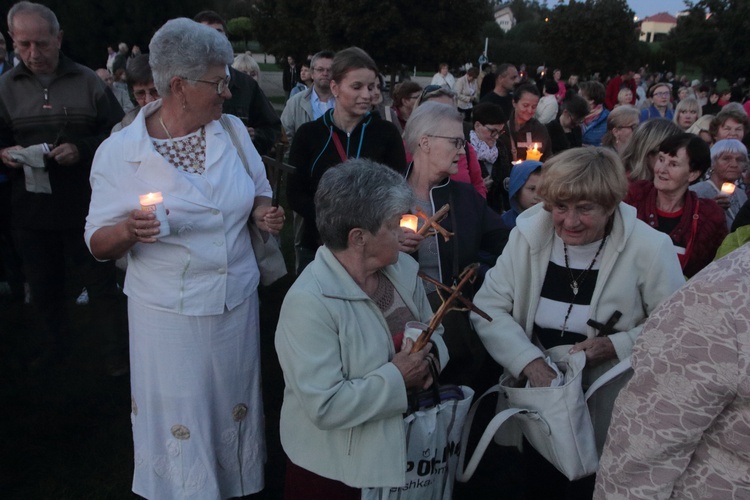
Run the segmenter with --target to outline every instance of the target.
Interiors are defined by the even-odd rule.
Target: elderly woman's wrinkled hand
[[[160,222],[156,219],[156,215],[152,212],[135,209],[130,212],[128,217],[124,222],[124,227],[127,232],[128,239],[134,243],[138,242],[145,243],[154,243],[158,240],[156,237],[160,231]]]
[[[714,200],[721,209],[726,210],[730,208],[730,197],[722,194],[721,195],[717,195],[714,199]]]
[[[274,234],[278,234],[283,227],[285,219],[284,209],[280,206],[276,207],[269,205],[260,205],[254,209],[252,214],[254,222],[259,229]]]
[[[570,349],[570,353],[584,351],[586,358],[586,362],[587,366],[595,366],[600,364],[605,361],[615,358],[617,355],[611,340],[607,337],[594,337],[581,342],[577,343]]]
[[[427,343],[424,348],[415,353],[410,353],[414,343],[411,339],[405,339],[401,351],[396,354],[391,361],[399,370],[403,376],[406,389],[427,389],[434,382],[429,368],[430,364],[427,358],[432,348],[433,343]]]
[[[549,387],[551,383],[557,376],[555,372],[546,362],[543,358],[537,358],[525,366],[522,373],[528,378],[532,387]]]
[[[402,228],[403,237],[400,243],[400,251],[406,253],[410,254],[416,251],[421,243],[424,239],[424,236],[421,235],[408,228]]]

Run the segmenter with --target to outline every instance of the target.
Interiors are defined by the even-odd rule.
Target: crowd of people
[[[315,52],[300,64],[288,56],[282,78],[287,100],[280,118],[259,86],[260,69],[251,54],[234,55],[223,18],[211,10],[169,21],[156,31],[145,55],[121,42],[96,73],[61,53],[62,30],[53,11],[42,5],[21,0],[7,12],[17,65],[0,43],[0,263],[14,301],[28,299],[43,319],[40,346],[28,365],[37,369],[64,355],[71,345],[67,282],[74,276],[84,284],[93,313],[92,327],[103,334],[102,358],[110,375],[130,374],[134,465],[133,492],[147,498],[231,498],[255,494],[264,489],[266,446],[259,349],[259,286],[263,271],[251,233],[266,242],[293,226],[296,279],[283,300],[274,343],[285,381],[279,426],[285,461],[285,499],[359,499],[364,488],[404,486],[407,447],[403,421],[411,393],[439,384],[460,384],[480,391],[494,384],[502,370],[534,388],[549,387],[557,375],[545,352],[560,345],[586,356],[585,383],[622,361],[630,359],[635,373],[626,385],[610,385],[589,404],[601,463],[596,474],[570,482],[524,439],[521,466],[524,498],[740,497],[747,493],[747,309],[750,251],[746,245],[712,265],[726,236],[738,247],[749,238],[748,107],[699,82],[626,69],[604,82],[539,68],[536,80],[511,63],[470,68],[456,78],[444,62],[426,87],[406,79],[387,94],[377,63],[360,47]],[[444,301],[440,288],[455,286],[467,266],[478,263],[478,278],[462,292],[493,321],[467,309],[450,311],[420,350],[404,332],[408,321],[428,323]],[[290,143],[286,192],[289,213],[277,204],[260,155],[272,152],[282,136]],[[419,214],[417,228],[401,227],[404,214]],[[447,207],[437,231],[422,230]]]

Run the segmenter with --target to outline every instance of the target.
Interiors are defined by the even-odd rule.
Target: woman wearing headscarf
[[[241,120],[230,116],[221,124],[223,102],[230,97],[228,75],[233,53],[228,40],[218,31],[184,18],[167,22],[154,36],[149,46],[154,83],[161,99],[145,105],[132,124],[107,139],[97,151],[91,174],[92,198],[84,237],[93,255],[100,260],[129,256],[124,291],[128,298],[131,367],[132,421],[135,461],[133,492],[147,498],[229,498],[256,493],[264,486],[265,442],[260,377],[257,286],[260,276],[248,230],[248,222],[264,233],[278,233],[284,223],[283,209],[271,207],[271,189],[262,163]],[[160,191],[168,214],[168,232],[150,210],[137,209],[140,195]]]

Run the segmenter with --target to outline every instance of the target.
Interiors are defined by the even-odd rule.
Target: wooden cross
[[[619,331],[614,329],[614,327],[617,322],[621,318],[622,314],[620,311],[616,310],[607,321],[606,323],[601,323],[593,319],[589,319],[586,324],[598,330],[599,330],[598,337],[610,335]]]
[[[452,287],[448,287],[441,283],[419,272],[420,277],[436,285],[442,302],[432,319],[427,329],[422,332],[413,346],[412,352],[417,352],[423,348],[429,341],[433,332],[440,324],[445,314],[452,310],[470,310],[476,313],[488,321],[492,321],[492,318],[483,311],[475,306],[470,300],[461,295],[461,289],[468,283],[474,281],[479,264],[474,263],[468,266],[463,270],[459,276],[460,280],[458,284]],[[457,300],[465,305],[467,309],[456,309],[452,304]],[[447,298],[440,291],[451,293]]]
[[[450,204],[446,204],[438,210],[432,217],[430,217],[418,207],[416,215],[426,221],[417,233],[423,236],[430,236],[438,232],[441,234],[446,242],[455,234],[448,231],[438,223],[445,218],[450,209]],[[432,234],[428,233],[433,230]]]
[[[294,173],[296,169],[295,167],[284,163],[283,160],[286,149],[288,146],[288,141],[283,126],[280,140],[275,144],[276,152],[276,159],[266,155],[261,157],[267,172],[267,176],[272,185],[273,194],[272,195],[272,206],[278,207],[279,203],[279,194],[282,177],[284,172],[289,173]]]

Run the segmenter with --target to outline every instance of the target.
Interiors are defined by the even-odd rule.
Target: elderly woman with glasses
[[[296,167],[295,173],[289,176],[287,186],[287,198],[292,209],[304,218],[297,269],[298,275],[313,260],[321,242],[315,220],[315,205],[314,198],[321,176],[330,168],[352,158],[368,158],[388,166],[401,173],[406,169],[406,159],[401,138],[395,125],[384,120],[372,108],[376,92],[378,68],[370,56],[360,48],[350,47],[336,53],[331,69],[330,89],[336,100],[336,107],[328,110],[318,119],[304,124],[297,129],[290,149],[289,162]]]
[[[736,139],[724,139],[716,142],[711,148],[711,172],[708,180],[697,183],[689,188],[701,198],[712,199],[724,210],[727,228],[731,228],[735,217],[740,209],[748,199],[747,195],[741,188],[735,188],[735,184],[741,177],[748,165],[748,154],[747,149],[743,143]]]
[[[147,498],[221,498],[246,496],[263,489],[265,452],[260,374],[257,287],[260,275],[251,244],[248,222],[264,233],[278,233],[283,224],[284,210],[271,206],[271,189],[263,165],[242,122],[231,115],[221,122],[223,102],[230,97],[227,78],[233,50],[225,36],[206,26],[184,18],[169,21],[155,33],[149,46],[154,82],[162,99],[146,104],[131,125],[106,140],[96,152],[91,174],[92,195],[85,233],[86,242],[97,260],[117,259],[127,253],[128,267],[124,290],[128,298],[131,367],[132,425],[135,454],[134,493]],[[147,199],[163,198],[163,213]],[[152,194],[143,201],[139,210],[139,195]]]
[[[435,280],[449,286],[458,281],[459,275],[467,265],[478,262],[485,264],[482,273],[493,264],[507,240],[507,233],[498,214],[488,207],[484,199],[467,183],[453,181],[451,176],[457,172],[460,159],[466,155],[462,116],[453,106],[434,102],[427,102],[418,107],[411,116],[404,133],[405,145],[414,158],[407,172],[407,180],[416,198],[413,210],[419,209],[430,216],[447,204],[451,206],[447,216],[440,224],[454,235],[447,240],[439,234],[424,237],[408,229],[404,229],[403,251],[411,254],[419,263],[420,270]],[[444,372],[442,380],[475,386],[475,380],[484,360],[485,352],[470,325],[466,313],[453,311],[443,321],[446,331],[444,338],[453,362]],[[432,308],[437,309],[441,302],[435,284],[427,283],[426,287]]]
[[[607,131],[602,139],[602,146],[608,147],[614,150],[621,156],[632,137],[639,124],[639,111],[635,106],[629,105],[622,105],[615,108],[611,111],[607,117]]]
[[[490,355],[514,377],[535,387],[548,387],[556,374],[546,363],[544,350],[561,345],[570,346],[571,352],[584,352],[586,356],[585,381],[589,383],[620,360],[628,358],[644,320],[657,305],[679,287],[684,280],[670,239],[637,220],[635,209],[621,202],[626,193],[628,184],[622,163],[614,152],[605,148],[575,148],[558,154],[544,164],[538,192],[543,201],[520,214],[507,246],[474,298],[474,304],[494,319],[489,323],[472,313],[473,324]],[[593,476],[571,483],[526,443],[523,456],[527,498],[590,498],[593,487]],[[613,402],[619,388],[614,383],[592,401],[591,410],[599,446],[603,445]]]
[[[312,262],[298,278],[284,299],[274,341],[286,384],[280,419],[280,438],[287,457],[285,498],[307,500],[360,499],[361,488],[405,485],[406,447],[403,413],[407,411],[407,392],[428,387],[433,382],[428,367],[431,358],[438,369],[450,359],[439,328],[425,348],[412,353],[413,341],[404,337],[404,325],[410,321],[429,322],[432,315],[414,260],[399,252],[402,233],[399,219],[410,209],[414,196],[402,176],[385,166],[366,159],[352,159],[329,170],[321,177],[315,197],[316,219],[323,244]]]
[[[153,77],[149,61],[149,55],[141,54],[133,58],[128,65],[126,74],[127,84],[137,103],[138,107],[128,112],[119,123],[113,127],[112,133],[116,132],[127,126],[134,121],[141,109],[147,104],[160,98],[159,94],[154,85]]]

